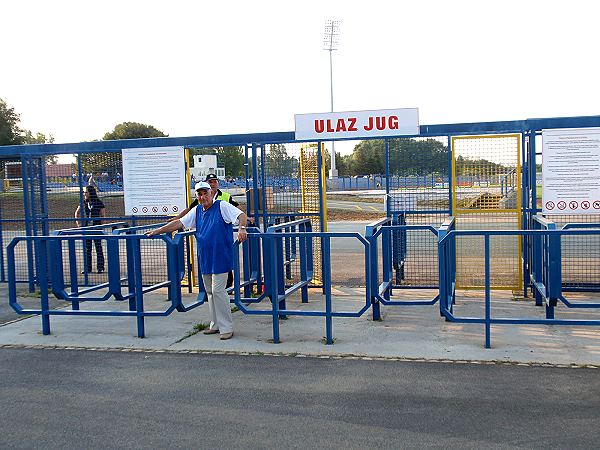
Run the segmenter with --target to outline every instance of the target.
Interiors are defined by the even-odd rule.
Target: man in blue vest
[[[208,296],[209,310],[211,321],[209,328],[204,330],[204,334],[220,334],[220,339],[225,340],[233,337],[233,323],[229,298],[226,289],[228,274],[233,268],[233,225],[238,225],[238,239],[241,243],[247,239],[247,215],[226,201],[214,200],[211,190],[211,186],[206,182],[200,182],[195,185],[196,195],[199,205],[190,210],[186,215],[161,227],[146,233],[147,237],[174,231],[183,228],[196,228],[195,236],[198,250],[198,260],[204,284]]]

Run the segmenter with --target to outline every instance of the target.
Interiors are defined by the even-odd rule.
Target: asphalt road
[[[600,379],[596,370],[511,366],[323,359],[259,356],[206,355],[18,349],[0,349],[0,382],[3,406],[0,410],[0,448],[89,449],[126,448],[338,448],[351,449],[358,448],[537,448],[552,449],[596,448],[600,439]]]

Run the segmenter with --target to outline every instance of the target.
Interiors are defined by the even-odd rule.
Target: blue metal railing
[[[491,324],[525,324],[600,325],[600,320],[574,319],[554,319],[555,309],[559,302],[570,308],[600,308],[599,303],[572,303],[563,297],[561,281],[561,237],[566,236],[600,236],[600,229],[592,226],[579,228],[575,225],[556,230],[552,222],[540,216],[535,218],[540,230],[455,230],[454,218],[445,221],[439,229],[428,226],[391,225],[388,218],[368,224],[365,237],[358,233],[334,233],[312,232],[309,219],[296,220],[272,226],[264,233],[250,227],[248,241],[234,245],[234,286],[231,290],[234,302],[244,314],[271,316],[274,342],[280,342],[280,320],[290,315],[325,317],[326,344],[333,344],[332,317],[360,317],[372,307],[375,317],[379,318],[379,305],[432,305],[439,302],[440,313],[447,321],[485,324],[485,345],[489,349]],[[115,229],[112,234],[94,234],[102,231],[89,230],[84,234],[73,234],[69,231],[52,236],[31,236],[14,238],[7,248],[7,258],[10,306],[20,314],[41,314],[43,334],[50,334],[50,315],[133,316],[137,319],[138,337],[145,336],[144,317],[149,316],[167,316],[174,311],[185,312],[206,302],[206,293],[200,276],[200,292],[193,304],[183,304],[181,292],[186,263],[182,249],[185,241],[193,232],[178,233],[174,237],[163,235],[150,238],[140,233],[158,225]],[[507,318],[491,317],[491,261],[490,240],[497,236],[528,236],[535,251],[531,283],[540,304],[546,307],[546,318]],[[433,300],[392,301],[391,233],[400,229],[405,231],[426,230],[438,235],[439,293]],[[334,311],[332,300],[331,269],[331,239],[357,239],[364,246],[365,270],[365,304],[356,311]],[[482,317],[461,317],[455,313],[456,281],[456,239],[462,236],[483,236],[485,255],[485,312]],[[91,237],[106,241],[108,282],[83,290],[79,289],[76,278],[71,277],[71,284],[65,283],[62,266],[65,255],[69,258],[71,272],[77,274],[73,251],[75,243]],[[17,302],[15,247],[24,241],[36,251],[36,271],[39,275],[41,305],[39,309],[25,309]],[[324,309],[290,309],[285,301],[294,293],[300,291],[301,303],[308,303],[308,287],[313,278],[313,249],[315,238],[320,240],[322,249]],[[157,239],[164,242],[167,259],[167,278],[151,285],[144,283],[140,245],[145,239]],[[168,289],[169,307],[162,311],[144,311],[144,295],[160,288]],[[80,309],[80,301],[106,302],[110,298],[129,301],[128,310],[123,310],[123,304],[114,310]],[[48,288],[58,297],[71,301],[71,310],[49,310]],[[121,278],[118,248],[123,241],[127,248],[127,277]],[[261,249],[264,280],[259,277],[261,261],[257,252],[251,253],[252,246]],[[270,299],[270,308],[256,305],[266,298]],[[265,291],[255,290],[259,297],[253,297],[253,289],[264,283]],[[300,270],[291,277],[288,269],[293,264]],[[86,295],[104,288],[102,296],[90,297]],[[379,247],[383,272],[379,274]],[[63,245],[67,245],[70,251],[63,253]],[[121,292],[125,282],[128,291]]]
[[[570,229],[564,230],[546,229],[544,230],[480,230],[448,231],[439,241],[440,275],[440,311],[447,321],[467,323],[483,323],[485,327],[485,347],[490,349],[490,324],[543,324],[566,325],[600,325],[600,320],[566,319],[554,319],[554,308],[561,297],[560,256],[561,236],[586,235],[600,235],[600,230],[580,229]],[[534,241],[534,246],[539,252],[541,266],[534,270],[533,287],[546,305],[546,318],[491,318],[490,253],[490,238],[494,236],[528,236]],[[484,317],[459,317],[455,315],[452,306],[454,302],[455,294],[456,267],[454,262],[456,258],[455,240],[461,236],[480,236],[484,237],[485,285],[485,312]],[[586,307],[597,307],[594,303]]]
[[[87,247],[89,240],[95,240],[92,236],[99,236],[106,235],[106,232],[124,228],[129,226],[127,222],[120,221],[102,224],[79,227],[60,229],[54,231],[50,234],[54,236],[67,235],[85,235],[86,237],[82,238],[82,251],[85,256]],[[70,282],[72,291],[78,293],[78,273],[75,241],[68,241]],[[83,286],[89,286],[89,281],[90,267],[84,263],[82,273],[84,277]],[[79,292],[79,294],[85,294],[106,287],[109,283],[104,283],[90,287],[87,290]],[[63,288],[58,287],[57,292],[53,292],[57,297],[66,300],[70,300]],[[109,255],[109,249],[112,258],[119,258],[119,253],[107,248],[107,259]],[[60,272],[61,282],[63,279],[63,266],[61,257],[60,264],[57,268]],[[78,304],[74,300],[73,307],[78,309]],[[61,246],[60,241],[56,241],[55,245]],[[53,272],[53,277],[58,277],[59,275]],[[66,297],[61,296],[66,294]],[[53,287],[55,286],[53,280]]]
[[[85,297],[82,292],[65,292],[63,282],[55,272],[62,264],[62,242],[81,241],[86,236],[65,234],[56,236],[31,236],[14,238],[7,248],[7,263],[9,287],[9,304],[18,314],[40,314],[42,318],[42,330],[45,335],[50,334],[50,315],[120,316],[135,316],[137,320],[138,337],[145,337],[144,316],[166,316],[176,309],[180,298],[177,269],[176,259],[177,247],[169,236],[163,235],[159,237],[167,243],[167,250],[170,254],[167,270],[167,280],[150,286],[144,286],[139,244],[142,239],[148,239],[143,235],[98,235],[94,238],[107,241],[108,255],[108,273],[107,294],[101,297]],[[18,243],[24,241],[32,243],[36,252],[36,267],[39,277],[41,305],[40,309],[25,309],[18,303],[16,289],[16,269],[14,249]],[[129,295],[121,295],[115,286],[121,283],[116,249],[121,240],[132,241],[133,273],[128,273]],[[165,311],[144,311],[143,295],[162,287],[168,287],[171,304]],[[105,301],[112,297],[120,300],[129,299],[129,310],[79,310],[79,301]],[[66,297],[72,301],[72,310],[50,310],[48,299],[49,280],[52,280],[52,292],[62,297]]]
[[[366,226],[365,237],[370,244],[371,275],[370,273],[373,313],[373,320],[381,320],[380,308],[380,304],[387,305],[401,306],[412,305],[432,305],[438,302],[439,294],[429,300],[400,300],[394,301],[390,298],[394,288],[401,287],[393,284],[392,237],[395,232],[399,232],[405,235],[412,231],[424,230],[429,231],[437,237],[437,231],[433,226],[425,225],[392,225],[392,218],[384,218]],[[382,282],[379,284],[379,260],[378,253],[379,249],[378,240],[381,235],[382,273]]]
[[[331,275],[331,238],[356,238],[365,246],[365,264],[367,281],[370,275],[369,243],[360,233],[333,233],[304,231],[301,226],[307,223],[308,219],[301,219],[291,223],[287,223],[271,227],[261,236],[263,243],[265,274],[265,292],[271,301],[271,309],[258,310],[248,308],[239,294],[239,289],[234,290],[234,300],[237,306],[246,314],[270,315],[272,317],[273,341],[278,344],[280,340],[279,320],[291,315],[325,317],[326,329],[326,344],[333,344],[332,317],[359,317],[370,308],[370,282],[366,285],[365,305],[358,311],[333,311],[332,302]],[[307,289],[312,277],[312,268],[310,260],[312,256],[312,242],[313,238],[320,238],[322,242],[323,284],[323,293],[325,297],[325,311],[315,310],[288,310],[285,301],[291,294],[299,289],[303,290],[302,294],[304,303],[307,293]],[[301,274],[299,281],[286,289],[284,278],[284,266],[283,261],[284,245],[283,240],[288,239],[299,239],[298,252],[300,260]],[[234,284],[239,283],[239,245],[235,245],[234,262]],[[282,230],[298,225],[300,231],[292,232],[286,232]]]

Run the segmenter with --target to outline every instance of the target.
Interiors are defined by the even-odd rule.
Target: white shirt
[[[226,223],[231,223],[234,225],[238,225],[238,216],[243,212],[229,203],[224,201],[220,201],[220,209],[221,215],[223,219]],[[184,227],[184,228],[189,229],[195,228],[196,224],[196,208],[202,207],[201,202],[199,205],[193,208],[184,216],[180,220]]]

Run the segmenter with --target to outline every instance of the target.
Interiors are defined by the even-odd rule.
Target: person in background
[[[205,334],[220,334],[220,340],[226,340],[233,337],[233,323],[229,297],[226,286],[228,274],[233,268],[233,226],[238,224],[238,234],[237,238],[241,243],[247,239],[247,215],[240,210],[224,200],[214,200],[211,190],[211,186],[206,182],[200,182],[195,185],[196,196],[200,205],[193,207],[183,218],[172,221],[161,227],[147,232],[146,236],[154,236],[175,231],[184,228],[190,229],[194,227],[198,251],[198,260],[202,277],[207,294],[211,319],[210,327],[202,332]]]
[[[98,225],[102,224],[102,218],[105,217],[105,205],[98,196],[94,186],[88,185],[84,191],[84,217],[92,220],[90,224],[88,220],[87,225]],[[96,249],[97,263],[97,269],[98,273],[104,272],[105,266],[105,262],[102,245],[102,241],[98,239],[86,239],[86,268],[88,272],[92,272],[92,241]],[[83,225],[79,221],[82,217],[79,205],[75,212],[75,218],[78,227]]]
[[[239,207],[239,203],[234,200],[230,193],[224,192],[219,189],[219,181],[216,175],[212,173],[207,175],[204,181],[210,185],[214,201],[218,200],[222,200],[227,202],[231,204],[236,207]],[[169,222],[181,219],[181,218],[187,214],[190,210],[198,205],[198,201],[196,198],[189,206],[176,216],[168,220]]]

